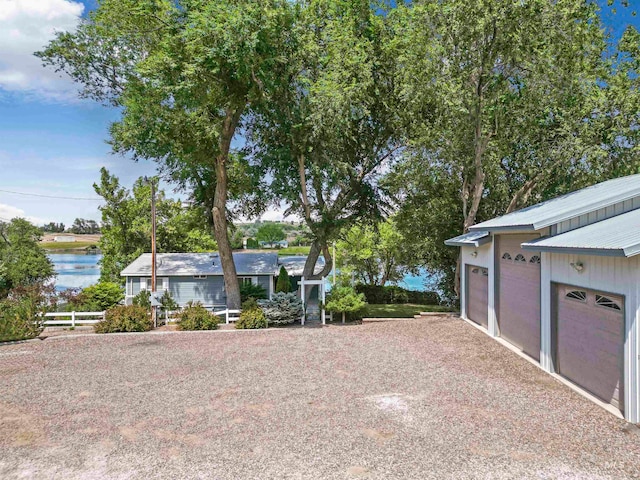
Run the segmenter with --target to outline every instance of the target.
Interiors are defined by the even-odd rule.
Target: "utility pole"
[[[157,290],[156,265],[156,204],[155,181],[151,178],[151,213],[152,221],[151,244],[151,286],[151,297],[154,298]],[[155,329],[157,326],[157,307],[153,304],[156,303],[152,300],[152,305],[151,309],[152,321]]]

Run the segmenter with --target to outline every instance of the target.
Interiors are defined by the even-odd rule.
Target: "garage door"
[[[498,241],[499,261],[499,277],[498,320],[500,336],[514,345],[533,358],[539,361],[540,347],[540,253],[525,251],[520,248],[521,243],[537,238],[530,235],[500,235]]]
[[[466,274],[467,284],[467,315],[469,319],[485,327],[488,327],[488,270],[484,268],[468,265]]]
[[[556,314],[556,370],[560,374],[606,402],[623,411],[624,331],[624,302],[622,297],[572,286],[561,285],[556,288],[557,293]]]

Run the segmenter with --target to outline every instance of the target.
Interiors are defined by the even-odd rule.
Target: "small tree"
[[[250,283],[244,283],[240,285],[240,290],[242,302],[245,302],[251,298],[256,300],[263,299],[267,299],[267,293],[265,289],[261,285]]]
[[[247,249],[254,249],[259,247],[258,241],[253,238],[248,238],[246,244]]]
[[[285,233],[283,228],[280,224],[272,223],[266,223],[261,225],[257,232],[256,236],[258,240],[266,243],[267,244],[272,245],[277,242],[285,239]]]
[[[281,266],[275,289],[276,293],[281,293],[279,292],[287,293],[291,291],[291,283],[290,278],[287,271],[284,266]]]
[[[334,286],[329,293],[325,309],[328,311],[338,313],[342,313],[342,321],[344,322],[347,314],[357,318],[358,316],[364,309],[367,304],[364,295],[357,293],[353,287],[348,285],[341,286]]]
[[[291,324],[302,317],[303,313],[303,307],[301,299],[294,293],[279,292],[274,294],[270,300],[266,300],[260,303],[267,319],[270,324],[279,325]]]
[[[124,292],[122,287],[118,284],[111,282],[100,282],[84,289],[81,294],[83,298],[83,307],[101,311],[106,310],[120,303],[124,298]]]

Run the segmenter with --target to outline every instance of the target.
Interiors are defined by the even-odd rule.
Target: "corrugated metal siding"
[[[605,208],[596,210],[564,222],[557,223],[556,234],[558,234],[566,232],[610,218],[614,216],[634,210],[640,209],[640,196]]]
[[[169,290],[174,300],[180,305],[184,305],[190,301],[200,302],[204,305],[225,305],[224,284],[223,276],[210,276],[204,279],[196,279],[192,277],[171,277],[169,280]]]
[[[640,257],[629,258],[545,253],[542,261],[549,259],[547,266],[549,281],[564,284],[621,295],[625,297],[625,329],[626,333],[625,344],[625,402],[626,408],[625,415],[628,420],[634,423],[640,421],[640,412],[638,376],[639,368],[638,349],[640,317]],[[546,301],[542,303],[543,333],[545,337],[550,336],[551,318],[551,302]],[[581,261],[584,265],[582,272],[578,272],[569,264]],[[546,277],[543,281],[545,293],[549,292],[551,287]],[[544,298],[550,298],[547,293]]]

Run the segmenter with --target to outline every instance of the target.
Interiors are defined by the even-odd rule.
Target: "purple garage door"
[[[539,361],[540,349],[540,253],[521,250],[520,244],[538,237],[529,235],[500,235],[498,239],[499,265],[499,280],[498,321],[500,336],[514,345],[533,358]]]
[[[624,302],[622,297],[561,284],[557,287],[556,320],[556,370],[560,374],[623,412],[624,408],[624,383],[623,379],[624,363],[623,349],[624,345]]]
[[[467,315],[469,319],[487,328],[488,326],[488,270],[485,268],[467,265],[466,280],[467,278]]]

